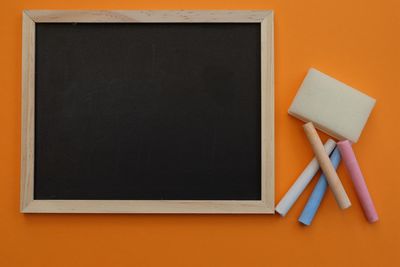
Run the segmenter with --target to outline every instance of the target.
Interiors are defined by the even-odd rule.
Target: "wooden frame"
[[[273,11],[267,11],[42,11],[23,11],[22,76],[22,108],[21,147],[21,187],[20,206],[21,212],[28,213],[165,213],[274,213],[274,84],[273,43]],[[62,22],[72,22],[105,23],[109,22],[128,23],[160,23],[164,22],[193,23],[209,22],[214,23],[230,22],[235,23],[261,23],[261,113],[262,117],[261,128],[261,155],[262,165],[261,175],[262,183],[261,200],[202,201],[160,200],[149,201],[135,200],[34,200],[34,154],[35,72],[35,23],[49,23]]]

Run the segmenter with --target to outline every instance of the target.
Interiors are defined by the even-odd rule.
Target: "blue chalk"
[[[299,218],[298,221],[306,225],[310,225],[320,205],[328,186],[326,178],[322,173],[311,195],[308,200],[308,201]],[[341,159],[338,147],[336,147],[332,153],[330,159],[335,169],[337,169]]]

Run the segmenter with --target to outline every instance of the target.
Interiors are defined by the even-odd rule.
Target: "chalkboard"
[[[262,118],[262,48],[261,23],[254,22],[218,23],[205,22],[191,23],[166,22],[162,23],[137,23],[133,22],[117,23],[108,21],[92,23],[78,22],[35,22],[34,108],[33,169],[33,201],[49,201],[53,200],[78,201],[143,201],[187,201],[191,203],[198,201],[242,201],[251,203],[262,201]]]

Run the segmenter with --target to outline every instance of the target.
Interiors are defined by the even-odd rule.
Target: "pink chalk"
[[[378,216],[376,211],[365,181],[352,148],[350,141],[346,140],[345,141],[341,141],[337,143],[337,144],[346,167],[350,175],[365,215],[368,221],[371,223],[378,221]]]

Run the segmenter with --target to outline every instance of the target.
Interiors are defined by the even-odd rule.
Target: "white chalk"
[[[310,182],[317,172],[319,168],[318,160],[314,157],[300,175],[295,182],[281,200],[278,204],[275,209],[280,215],[285,216],[290,209],[301,194]],[[325,150],[328,155],[332,152],[336,145],[335,141],[328,139],[324,146]]]
[[[313,122],[315,127],[340,140],[348,139],[353,142],[357,142],[369,116],[375,104],[376,100],[349,86],[323,73],[311,68],[306,76],[289,109],[290,114],[306,122]]]

